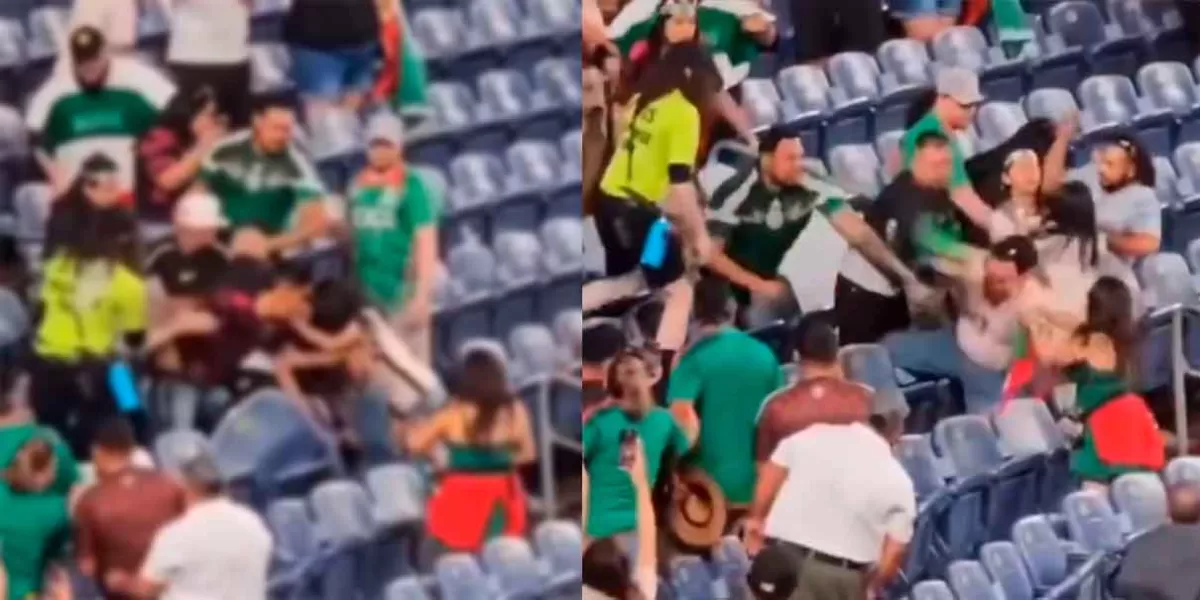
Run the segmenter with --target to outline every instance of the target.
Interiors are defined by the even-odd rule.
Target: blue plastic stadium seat
[[[1132,82],[1125,77],[1112,75],[1098,75],[1087,78],[1080,84],[1078,94],[1082,106],[1085,111],[1082,123],[1085,139],[1104,134],[1132,121],[1152,154],[1166,154],[1170,151],[1175,125],[1174,118],[1169,110],[1155,109],[1138,97]]]
[[[58,6],[43,6],[34,9],[29,15],[27,30],[29,34],[27,55],[30,60],[39,61],[45,61],[57,55],[59,48],[63,46],[68,34],[69,13],[65,8]]]
[[[839,351],[839,361],[846,375],[850,379],[871,387],[875,394],[889,394],[902,395],[896,381],[895,372],[887,350],[883,346],[876,344],[853,344],[842,347]]]
[[[1014,526],[1012,533],[1013,542],[1019,550],[1035,589],[1040,592],[1051,588],[1065,580],[1068,574],[1068,556],[1066,543],[1058,537],[1049,521],[1043,515],[1034,515],[1020,519]]]
[[[982,548],[980,554],[980,560],[1006,600],[1034,600],[1034,587],[1016,545],[1009,541],[998,541],[985,544]]]
[[[1158,308],[1191,301],[1196,294],[1185,259],[1181,255],[1167,252],[1160,252],[1145,258],[1139,268],[1139,279],[1145,292],[1149,309]]]
[[[989,102],[980,107],[975,120],[977,129],[979,133],[981,147],[975,149],[979,151],[987,151],[1011,137],[1019,128],[1027,122],[1027,118],[1020,104],[1008,102]]]
[[[498,585],[487,577],[474,557],[468,554],[451,554],[438,559],[433,570],[441,598],[452,598],[464,600],[494,600],[500,593]]]
[[[203,434],[197,431],[186,429],[174,429],[161,434],[155,439],[153,451],[156,461],[160,469],[167,472],[179,472],[179,468],[198,455],[209,452],[209,443]]]
[[[505,229],[496,234],[493,244],[493,251],[496,258],[496,280],[503,291],[515,290],[531,286],[539,281],[541,274],[542,249],[538,237],[532,231]]]
[[[1082,0],[1067,0],[1052,6],[1045,16],[1045,24],[1051,33],[1060,36],[1067,47],[1085,49],[1093,72],[1132,76],[1144,56],[1140,36],[1126,34],[1119,26],[1106,24],[1100,10],[1095,4]]]
[[[528,0],[525,4],[529,29],[557,35],[561,35],[574,33],[577,35],[580,28],[581,16],[578,4],[559,2],[552,0]]]
[[[1153,108],[1169,110],[1176,116],[1178,128],[1177,142],[1200,141],[1200,99],[1192,72],[1185,64],[1174,62],[1157,62],[1145,65],[1139,71],[1137,77],[1138,86],[1148,104]]]
[[[771,81],[767,79],[757,79],[751,78],[742,82],[742,104],[756,129],[768,127],[780,121],[782,116],[779,92]]]
[[[1092,552],[1108,552],[1120,549],[1123,543],[1121,523],[1106,497],[1098,493],[1089,491],[1079,491],[1069,494],[1063,501],[1063,512],[1067,519],[1067,525],[1072,540],[1078,543],[1086,550]]]
[[[546,190],[560,184],[561,162],[557,148],[549,142],[538,140],[520,140],[509,147],[505,153],[506,162],[509,168],[508,190],[512,193],[517,193]]]
[[[1025,94],[1026,86],[1025,81],[1026,61],[1006,58],[999,47],[990,47],[979,28],[968,26],[956,26],[939,33],[930,44],[934,61],[941,65],[956,66],[970,69],[980,73],[982,91],[987,98],[1000,101],[1017,101]]]
[[[274,501],[268,507],[265,515],[267,523],[273,534],[275,541],[274,548],[275,558],[284,569],[294,568],[316,559],[321,551],[321,541],[306,504],[302,499],[287,498]]]
[[[1079,110],[1074,96],[1072,92],[1065,89],[1053,88],[1042,88],[1031,91],[1025,100],[1025,111],[1030,119],[1045,118],[1057,123],[1067,115]]]
[[[415,12],[411,19],[412,31],[427,58],[433,59],[458,53],[464,50],[468,31],[462,13],[452,8],[426,8]]]
[[[955,600],[954,594],[946,582],[939,580],[927,580],[919,583],[914,586],[912,592],[912,600]]]
[[[388,464],[373,468],[366,473],[365,482],[373,500],[372,509],[374,522],[384,527],[393,527],[420,522],[424,518],[425,504],[425,486],[424,477],[415,466],[407,464]]]
[[[0,17],[0,70],[19,68],[24,65],[26,58],[26,44],[24,28],[19,20],[4,17]]]
[[[549,582],[550,574],[548,567],[537,560],[529,543],[521,537],[500,537],[488,541],[482,550],[482,562],[487,573],[495,578],[502,592],[508,597],[537,597]]]
[[[821,68],[811,65],[795,65],[780,70],[775,79],[784,100],[783,119],[800,138],[809,154],[819,155],[827,146],[821,137],[821,129],[825,113],[831,109],[830,92],[830,83],[825,73]]]
[[[564,165],[564,169],[573,166],[577,166],[581,164],[582,152],[582,132],[578,128],[567,132],[561,137],[560,148],[565,159]],[[574,170],[578,171],[578,167]]]
[[[1154,167],[1156,179],[1155,184],[1155,190],[1164,208],[1174,206],[1179,198],[1178,193],[1178,175],[1171,160],[1165,156],[1156,156],[1152,158]],[[1163,240],[1168,243],[1171,238],[1170,229],[1174,224],[1169,222],[1164,224]]]
[[[881,45],[876,54],[878,61],[885,73],[891,73],[899,84],[929,85],[931,81],[931,71],[932,67],[929,55],[924,44],[918,41],[909,39],[893,39],[885,42]]]
[[[553,58],[548,58],[538,62],[533,69],[533,76],[535,85],[546,93],[547,97],[551,102],[563,106],[578,109],[582,101],[582,91],[580,78],[581,66],[579,62]]]
[[[545,253],[543,257],[543,265],[548,273],[555,276],[581,272],[583,268],[583,250],[581,242],[582,236],[582,223],[580,219],[568,216],[550,218],[542,223],[540,233],[541,245]]]
[[[1139,36],[1146,38],[1153,51],[1154,57],[1159,60],[1187,60],[1192,53],[1186,30],[1182,26],[1182,19],[1172,3],[1156,2],[1145,2],[1141,0],[1107,0],[1107,11],[1110,21],[1118,26],[1126,35]]]
[[[937,457],[934,452],[930,438],[924,435],[910,435],[903,436],[896,449],[897,457],[909,475],[913,482],[918,501],[923,500],[944,489],[945,483]]]
[[[958,600],[993,600],[996,596],[994,586],[987,573],[979,562],[972,560],[954,561],[948,568],[947,573],[948,582]]]
[[[671,585],[678,597],[690,600],[717,600],[717,596],[714,592],[713,585],[714,579],[706,564],[697,556],[685,556],[675,559],[672,563],[670,573]]]
[[[558,365],[558,354],[553,335],[549,329],[541,324],[525,323],[515,327],[508,336],[508,346],[512,360],[509,365],[511,378],[515,381],[522,382],[534,377],[553,374]]]
[[[370,498],[365,490],[358,483],[348,480],[334,480],[321,483],[311,492],[311,500],[317,529],[323,539],[337,543],[358,542],[365,542],[374,536],[376,529]]]
[[[872,198],[878,194],[882,187],[880,172],[882,167],[873,147],[866,144],[843,144],[832,148],[829,155],[830,170],[838,184],[848,192]]]
[[[899,144],[903,134],[903,130],[892,130],[878,135],[876,139],[875,146],[876,153],[882,165],[882,172],[884,184],[890,183],[893,178],[898,174],[895,169],[889,169],[889,164],[898,169],[900,167],[899,158]]]
[[[897,114],[902,115],[907,105],[896,106],[879,103],[882,93],[879,66],[871,55],[859,52],[842,52],[831,57],[827,64],[826,71],[832,84],[831,95],[833,109],[825,130],[827,148],[845,144],[861,144],[869,142],[872,130],[872,112],[876,110],[880,113],[877,118],[884,123],[880,129],[892,129],[898,126],[894,121]]]
[[[475,121],[475,112],[478,104],[471,90],[466,86],[457,82],[436,82],[430,85],[427,92],[430,106],[433,114],[433,123],[442,130],[452,130],[467,127]]]
[[[1004,458],[994,433],[985,417],[974,415],[960,415],[943,420],[935,426],[932,439],[935,447],[948,461],[953,468],[955,477],[966,478],[987,474],[1004,463]]]
[[[432,598],[426,586],[419,576],[408,576],[393,581],[386,586],[383,600],[431,600]]]
[[[485,119],[508,119],[522,116],[534,108],[535,97],[531,83],[526,76],[518,71],[507,69],[495,69],[481,74],[477,80],[480,102],[480,116]],[[487,2],[493,0],[481,0]]]
[[[1154,473],[1129,473],[1119,477],[1112,483],[1111,494],[1113,502],[1119,514],[1128,524],[1128,533],[1135,534],[1150,530],[1169,521],[1166,490],[1161,479]]]
[[[450,162],[449,171],[451,186],[448,205],[450,214],[489,204],[503,198],[506,187],[503,165],[497,157],[488,153],[473,152],[456,155]]]
[[[519,41],[525,36],[521,23],[523,16],[515,1],[509,0],[472,0],[466,4],[465,11],[466,20],[471,34],[467,41],[474,47],[484,47],[507,44]]]
[[[578,583],[582,575],[580,562],[582,555],[582,533],[578,524],[568,521],[557,520],[541,522],[533,531],[533,539],[539,556],[546,561],[553,573],[551,587]]]
[[[1008,402],[993,416],[993,422],[1006,450],[1017,456],[1024,456],[1042,453],[1048,454],[1064,447],[1065,441],[1063,434],[1054,421],[1053,417],[1043,401],[1036,399],[1021,398]]]
[[[1182,483],[1200,483],[1200,457],[1185,456],[1174,458],[1169,462],[1164,472],[1164,477],[1167,483],[1171,485]]]

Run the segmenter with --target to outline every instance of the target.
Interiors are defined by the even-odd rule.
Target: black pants
[[[30,402],[38,422],[57,431],[64,439],[77,459],[87,460],[95,428],[105,420],[118,414],[116,401],[107,383],[107,364],[87,362],[81,363],[66,362],[34,356],[30,362]],[[136,413],[129,416],[140,443],[148,443],[149,425],[145,413]]]
[[[1187,37],[1191,45],[1191,53],[1194,54],[1200,53],[1200,1],[1196,0],[1175,0],[1175,4],[1183,21],[1183,26],[1187,33]]]
[[[801,64],[825,58],[842,51],[859,51],[873,54],[880,44],[886,39],[884,15],[881,0],[791,0],[789,6],[795,31],[796,59]]]
[[[228,64],[188,64],[172,63],[170,67],[180,94],[193,94],[202,88],[206,87],[212,90],[222,113],[228,116],[232,128],[240,128],[249,124],[252,98],[251,89],[251,64],[247,61],[242,63]]]
[[[657,268],[649,268],[641,265],[641,256],[646,239],[655,222],[663,215],[656,206],[636,201],[615,197],[601,193],[597,200],[594,217],[597,230],[605,252],[606,272],[608,276],[624,275],[641,268],[650,287],[662,287],[678,279],[685,272],[681,245],[677,234],[671,233],[665,257],[661,266]]]
[[[902,293],[894,297],[881,295],[864,288],[839,274],[835,287],[835,302],[833,311],[838,327],[840,344],[875,343],[882,339],[886,334],[907,328],[910,322],[906,299]]]

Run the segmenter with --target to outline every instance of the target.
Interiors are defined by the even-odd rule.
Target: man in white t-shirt
[[[159,0],[169,12],[171,31],[166,57],[170,70],[182,93],[189,96],[204,87],[210,88],[215,94],[221,113],[228,116],[234,129],[248,125],[251,109],[251,71],[249,59],[251,10],[253,2],[249,0]]]
[[[189,507],[182,516],[162,527],[155,536],[140,573],[136,575],[110,571],[106,579],[107,588],[135,597],[168,600],[264,600],[267,596],[267,581],[272,549],[272,535],[259,516],[250,508],[237,504],[223,494],[222,479],[212,458],[206,454],[200,454],[183,465],[181,471]]]
[[[1038,263],[1038,252],[1031,240],[1023,236],[1012,236],[994,244],[984,260],[966,260],[961,275],[961,292],[958,304],[959,316],[954,324],[931,330],[909,330],[888,336],[883,342],[895,367],[926,375],[958,379],[962,385],[967,412],[984,415],[998,403],[1020,333],[1023,295],[1030,272]]]
[[[784,439],[761,467],[753,504],[745,526],[746,548],[755,555],[766,545],[786,549],[793,557],[800,580],[792,598],[860,598],[881,592],[899,573],[907,545],[911,541],[916,513],[913,483],[891,450],[902,434],[906,404],[894,405],[892,396],[877,396],[870,424],[856,423],[847,425],[815,424]]]

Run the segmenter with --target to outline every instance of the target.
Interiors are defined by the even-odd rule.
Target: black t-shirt
[[[292,7],[285,21],[284,34],[286,41],[300,47],[322,50],[361,47],[379,40],[380,25],[374,0],[293,0]]]
[[[153,254],[148,261],[148,272],[161,281],[166,292],[171,296],[183,296],[204,297],[213,293],[225,275],[229,260],[222,249],[215,247],[206,247],[191,253],[184,253],[175,242],[169,242]]]
[[[949,212],[952,216],[954,209],[947,191],[927,188],[916,184],[910,172],[906,170],[901,173],[879,193],[876,199],[865,207],[863,217],[868,224],[892,249],[901,260],[909,266],[913,266],[917,253],[912,237],[918,216],[923,212]]]

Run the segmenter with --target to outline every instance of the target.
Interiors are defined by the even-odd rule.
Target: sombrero
[[[707,473],[695,468],[688,468],[679,471],[676,483],[676,488],[669,507],[666,520],[668,529],[674,538],[683,545],[696,548],[708,548],[714,546],[721,538],[726,528],[727,512],[727,504],[723,492],[717,484]]]

